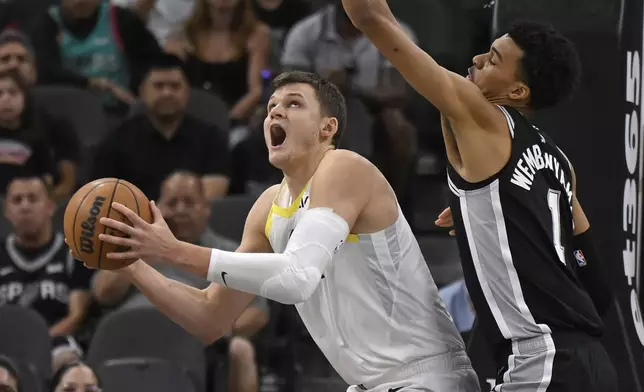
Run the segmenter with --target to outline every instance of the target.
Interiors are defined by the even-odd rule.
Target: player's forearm
[[[600,257],[596,254],[591,236],[590,227],[587,230],[573,237],[573,249],[578,266],[578,276],[585,289],[589,294],[599,314],[604,315],[610,306],[613,294],[612,285],[609,278],[610,274]]]
[[[175,322],[180,325],[187,331],[205,342],[209,343],[224,335],[230,326],[224,325],[225,321],[217,317],[217,304],[212,303],[213,298],[208,298],[205,292],[176,281],[169,279],[142,261],[139,261],[119,272],[126,274],[131,281],[157,308]]]
[[[60,336],[69,335],[75,332],[78,328],[84,318],[73,315],[68,315],[68,316],[60,320],[49,329],[50,336]]]

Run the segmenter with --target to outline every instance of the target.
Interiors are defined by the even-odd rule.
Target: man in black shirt
[[[60,7],[52,7],[36,26],[31,34],[38,59],[40,82],[44,84],[67,84],[82,87],[89,87],[104,92],[103,96],[107,109],[118,108],[113,98],[121,102],[132,103],[134,98],[128,89],[136,91],[143,71],[147,68],[149,61],[161,51],[157,41],[139,17],[131,11],[99,0],[62,0]]]
[[[90,301],[89,286],[92,272],[73,259],[64,243],[64,235],[53,230],[51,221],[56,206],[51,198],[50,187],[39,177],[23,177],[12,180],[8,187],[4,205],[6,218],[10,221],[14,229],[13,233],[3,240],[0,249],[0,305],[11,304],[29,307],[41,314],[50,327],[51,336],[71,335],[76,332],[84,320]]]
[[[208,200],[227,194],[229,181],[228,172],[229,160],[226,135],[216,127],[184,114],[189,97],[189,87],[179,59],[171,55],[160,55],[144,79],[140,91],[145,108],[143,113],[135,115],[122,123],[120,127],[109,135],[100,146],[95,158],[92,177],[96,179],[108,177],[122,178],[136,185],[152,200],[157,200],[162,181],[175,170],[188,170],[201,176]]]

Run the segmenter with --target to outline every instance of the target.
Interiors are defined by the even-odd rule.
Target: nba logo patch
[[[587,265],[587,262],[581,250],[576,250],[575,252],[574,250],[574,255],[577,262],[580,267],[583,267]]]

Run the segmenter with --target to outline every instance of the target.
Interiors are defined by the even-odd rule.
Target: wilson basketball
[[[113,270],[125,267],[136,261],[135,259],[121,260],[108,259],[106,255],[112,252],[121,252],[126,251],[130,248],[109,244],[98,239],[100,233],[123,237],[124,233],[107,227],[100,223],[100,218],[107,217],[129,224],[129,220],[121,213],[112,208],[112,202],[117,202],[126,206],[147,222],[152,222],[152,214],[148,199],[144,193],[134,185],[126,181],[114,178],[103,178],[91,182],[85,185],[76,192],[70,200],[66,208],[64,218],[64,231],[67,243],[75,257],[91,267],[107,270]]]

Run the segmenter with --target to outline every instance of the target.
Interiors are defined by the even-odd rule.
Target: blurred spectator
[[[197,175],[186,172],[176,172],[167,178],[163,183],[158,205],[173,234],[180,240],[207,247],[234,251],[239,245],[212,232],[207,226],[207,221],[210,214],[210,203],[206,200],[202,183]],[[255,301],[244,311],[233,327],[231,340],[223,339],[210,348],[208,357],[212,359],[213,354],[223,350],[228,353],[231,368],[229,385],[231,391],[257,391],[258,377],[253,345],[246,339],[253,336],[268,323],[268,308],[266,300],[261,297],[256,297]],[[146,297],[134,289],[130,281],[122,275],[109,271],[99,271],[94,278],[94,295],[99,302],[111,306],[118,304],[123,308],[132,307],[153,306]],[[206,288],[209,282],[173,266],[158,264],[153,266],[165,276],[197,288]]]
[[[448,311],[451,315],[460,333],[471,331],[475,318],[475,313],[464,280],[461,279],[443,287],[438,291]]]
[[[253,12],[250,0],[197,0],[195,10],[183,28],[167,40],[166,49],[186,59],[186,69],[191,85],[212,91],[220,96],[230,107],[230,117],[233,125],[240,123],[245,124],[261,98],[263,87],[262,71],[268,65],[269,45],[269,28],[258,22]]]
[[[44,176],[49,184],[53,183],[54,177],[57,172],[46,133],[34,113],[33,100],[29,87],[17,70],[7,70],[0,73],[0,189],[4,191],[9,183],[14,177],[26,173]]]
[[[305,0],[252,0],[253,8],[259,20],[270,28],[270,68],[274,71],[280,70],[280,61],[284,40],[287,34],[296,23],[311,14],[312,8],[309,2]]]
[[[201,175],[208,200],[227,194],[229,182],[228,172],[229,158],[225,133],[214,126],[187,115],[185,111],[189,96],[189,87],[180,59],[171,55],[161,55],[146,76],[140,89],[145,111],[128,119],[105,139],[100,146],[95,159],[92,178],[114,177],[125,179],[135,184],[152,200],[157,200],[162,181],[175,170],[180,169],[192,171]]]
[[[169,35],[181,28],[181,27],[193,12],[195,0],[111,0],[112,3],[124,7],[128,7],[142,18],[147,24],[148,29],[154,34],[160,45],[164,45]]]
[[[32,36],[39,66],[40,82],[44,84],[67,84],[82,87],[89,87],[101,92],[106,109],[119,113],[125,111],[126,105],[134,102],[134,96],[128,89],[136,90],[142,70],[146,68],[151,57],[157,55],[160,50],[158,43],[139,17],[128,9],[112,6],[107,2],[99,0],[61,0],[61,5],[52,7],[39,23]]]
[[[55,374],[59,370],[66,365],[80,361],[83,357],[83,351],[75,339],[69,336],[55,336],[52,340],[52,373]]]
[[[12,180],[8,188],[4,203],[4,214],[13,227],[13,233],[6,238],[0,248],[0,306],[6,304],[14,304],[34,309],[44,318],[50,327],[51,336],[71,335],[82,325],[90,302],[89,286],[92,272],[73,259],[64,243],[64,235],[52,229],[52,218],[55,208],[48,185],[39,177],[25,177]]]
[[[303,70],[317,73],[338,86],[348,98],[357,97],[368,107],[375,118],[374,137],[374,160],[393,187],[407,216],[412,215],[406,210],[409,205],[407,198],[411,195],[409,187],[417,153],[416,130],[406,117],[403,110],[407,102],[407,89],[405,80],[389,62],[383,57],[375,46],[354,26],[346,14],[339,0],[332,0],[332,3],[295,25],[286,38],[282,60],[284,70]],[[410,36],[415,40],[412,32],[405,24],[401,23]],[[348,100],[349,113],[351,117],[351,101]]]
[[[20,385],[19,380],[20,380],[16,364],[9,358],[5,356],[0,354],[0,391],[9,392],[20,392]]]
[[[81,391],[86,392],[100,392],[101,390],[98,378],[94,371],[88,366],[81,362],[75,362],[64,366],[53,376],[51,391],[54,392],[77,392]]]
[[[35,115],[38,124],[44,128],[58,170],[59,178],[54,189],[54,199],[59,200],[69,199],[76,186],[76,180],[79,161],[80,145],[78,137],[70,125],[65,119],[53,116],[45,107],[35,106]],[[28,84],[32,86],[36,83],[37,77],[33,49],[27,37],[15,30],[6,30],[0,36],[0,72],[10,69],[17,69]]]
[[[260,105],[250,120],[248,127],[249,133],[248,137],[235,145],[231,152],[231,177],[230,194],[252,194],[259,195],[271,185],[278,183],[282,180],[283,174],[280,170],[269,163],[268,156],[268,150],[266,144],[263,125],[267,112],[266,107]]]

